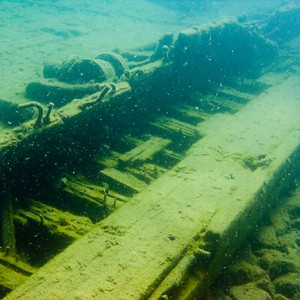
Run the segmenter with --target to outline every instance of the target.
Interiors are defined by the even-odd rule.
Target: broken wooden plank
[[[254,95],[258,95],[266,89],[270,87],[270,85],[264,83],[254,79],[245,78],[241,78],[241,79],[234,83],[233,84],[238,90],[245,93]]]
[[[218,95],[228,99],[233,99],[241,103],[246,103],[250,101],[254,98],[254,95],[248,93],[242,92],[236,89],[226,86],[225,88],[225,86],[218,90]]]
[[[18,257],[14,258],[7,256],[6,253],[4,253],[0,252],[0,264],[15,271],[20,274],[22,274],[26,276],[30,276],[34,273],[35,273],[37,269],[18,259]]]
[[[72,178],[64,179],[65,186],[64,191],[68,193],[73,197],[78,197],[82,199],[82,201],[87,201],[93,204],[104,206],[112,208],[116,205],[116,201],[127,202],[128,198],[111,190],[108,184],[104,183],[101,183],[98,185],[93,184],[77,176],[79,178]]]
[[[97,163],[98,163],[103,166],[108,168],[115,167],[118,163],[118,159],[121,155],[121,154],[115,151],[111,150],[109,150],[108,153],[96,159]]]
[[[143,162],[152,158],[155,154],[164,149],[167,145],[171,143],[171,141],[167,139],[164,139],[159,137],[153,136],[148,140],[138,146],[130,151],[124,154],[119,157],[119,161],[123,163],[133,164],[137,162]]]
[[[111,188],[117,187],[121,188],[127,194],[135,193],[141,191],[147,187],[146,183],[138,179],[132,175],[128,173],[122,172],[114,168],[107,168],[101,171],[101,175],[103,175],[107,178],[108,182],[108,184],[113,187]]]
[[[196,126],[180,121],[176,119],[161,116],[157,118],[152,122],[150,122],[150,126],[151,125],[164,135],[167,136],[181,135],[187,137],[194,139],[194,138],[198,138],[199,134],[199,133]]]
[[[64,211],[63,212],[56,208],[42,203],[37,201],[32,201],[30,206],[27,210],[21,209],[17,210],[14,216],[15,222],[19,222],[25,226],[30,222],[33,222],[48,229],[48,230],[54,234],[63,235],[67,238],[72,240],[77,239],[88,232],[93,227],[93,223],[86,217],[73,215],[70,212]]]
[[[27,279],[29,277],[25,275],[15,271],[1,264],[0,265],[0,295],[3,290],[7,293],[15,289],[20,285],[24,283]]]
[[[13,219],[14,214],[13,211],[13,198],[10,189],[7,190],[9,191],[3,191],[2,193],[4,194],[0,204],[0,213],[1,217],[0,220],[1,227],[0,225],[2,235],[1,237],[1,241],[4,248],[6,252],[9,256],[15,257],[17,253],[16,244],[15,229]]]
[[[154,180],[158,178],[168,170],[160,166],[149,163],[143,163],[145,164],[139,166],[133,167],[129,166],[125,168],[126,171],[133,175],[137,178],[149,184]]]
[[[205,95],[199,95],[199,105],[202,110],[207,111],[211,114],[228,112],[231,113],[235,113],[241,109],[245,103],[241,103],[233,100],[234,99],[225,99],[218,95],[209,94]]]
[[[172,116],[176,116],[179,120],[193,125],[197,125],[198,123],[202,122],[209,117],[209,115],[201,110],[199,106],[183,105],[179,103],[174,103],[177,105],[173,105],[171,108],[170,107]]]
[[[66,192],[70,194],[75,197],[79,197],[88,202],[92,205],[98,206],[102,206],[105,205],[104,198],[103,200],[104,195],[103,188],[96,186],[95,186],[69,178],[63,178],[61,181],[62,189]]]
[[[184,156],[181,154],[180,154],[168,149],[164,149],[162,156],[158,158],[157,163],[167,169],[169,169],[178,163],[182,160]]]

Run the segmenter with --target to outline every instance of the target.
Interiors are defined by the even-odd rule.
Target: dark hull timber
[[[294,15],[299,13],[299,7],[292,6],[261,22],[240,24],[234,20],[228,19],[183,31],[175,39],[170,33],[161,38],[152,55],[141,54],[141,60],[124,60],[128,53],[105,53],[94,59],[75,60],[45,67],[45,81],[30,83],[26,90],[32,104],[15,108],[16,118],[11,127],[2,133],[0,141],[1,205],[1,293],[8,299],[63,299],[67,298],[96,299],[191,299],[204,297],[209,285],[256,228],[264,214],[275,207],[285,191],[295,185],[300,170],[299,159],[299,78],[297,57],[287,57],[282,46],[299,34],[295,32],[284,40],[280,34],[280,14]],[[287,66],[294,71],[288,75],[279,72]],[[23,123],[18,120],[21,111],[27,113]],[[275,25],[277,34],[271,32]],[[38,111],[39,117],[31,119]]]

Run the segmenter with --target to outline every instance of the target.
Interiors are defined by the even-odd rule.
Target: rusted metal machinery
[[[44,66],[44,81],[28,83],[26,94],[31,101],[18,106],[1,100],[0,105],[7,114],[0,117],[11,126],[1,133],[0,142],[1,208],[1,224],[0,283],[2,296],[9,294],[6,299],[62,299],[67,297],[85,299],[135,299],[176,297],[182,299],[203,296],[206,288],[247,237],[268,208],[274,206],[284,190],[294,185],[299,169],[299,101],[294,101],[296,76],[299,69],[296,56],[287,55],[282,45],[300,34],[296,29],[287,35],[281,20],[299,20],[299,6],[288,6],[264,20],[252,21],[227,19],[183,31],[175,39],[171,33],[163,36],[152,51],[101,54],[94,59],[73,58],[59,64]],[[270,72],[279,72],[287,67],[290,71],[290,77],[274,76],[281,82],[269,80]],[[282,96],[280,89],[292,90],[286,106],[274,98]],[[273,123],[277,124],[265,134],[263,129]],[[276,111],[281,122],[272,118]]]

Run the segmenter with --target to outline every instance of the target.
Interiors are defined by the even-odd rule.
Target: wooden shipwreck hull
[[[12,122],[14,126],[1,133],[0,143],[1,201],[1,229],[0,278],[1,294],[8,299],[149,299],[200,299],[221,268],[227,265],[236,251],[255,228],[266,211],[276,206],[283,193],[294,186],[299,175],[299,111],[299,65],[289,57],[288,67],[293,68],[289,75],[276,73],[276,68],[288,64],[284,52],[276,43],[276,39],[268,40],[261,34],[269,35],[276,18],[270,16],[271,22],[257,26],[228,19],[183,31],[175,38],[170,33],[162,37],[151,55],[141,53],[132,61],[130,53],[105,53],[94,59],[76,59],[45,67],[43,81],[30,83],[25,91],[32,102],[13,108],[18,119],[21,112],[28,111],[24,123]],[[298,7],[291,7],[288,13],[292,10],[298,12]],[[36,109],[38,116],[30,121]]]

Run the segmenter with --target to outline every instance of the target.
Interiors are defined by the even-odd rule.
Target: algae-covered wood
[[[119,159],[122,162],[126,162],[133,163],[141,161],[142,162],[152,158],[154,154],[155,154],[160,151],[168,145],[171,141],[167,139],[163,139],[158,137],[153,137],[141,144],[137,147],[126,153],[120,156]]]
[[[183,273],[188,274],[189,267],[198,263],[198,277],[187,278],[185,288],[176,293],[182,299],[192,297],[212,278],[235,249],[244,239],[265,210],[274,204],[287,184],[294,179],[294,174],[299,171],[299,158],[300,124],[299,77],[293,76],[255,99],[234,116],[215,116],[203,126],[198,127],[198,131],[207,135],[194,145],[185,159],[139,194],[135,198],[99,224],[95,229],[54,259],[35,274],[23,285],[10,294],[6,299],[63,299],[67,298],[100,299],[140,299],[152,296],[154,300],[163,294],[172,295],[172,290],[179,281],[186,279],[176,272],[176,266],[180,266]],[[262,155],[270,159],[269,163],[253,171],[244,164],[244,157]],[[204,281],[202,272],[208,275]]]

